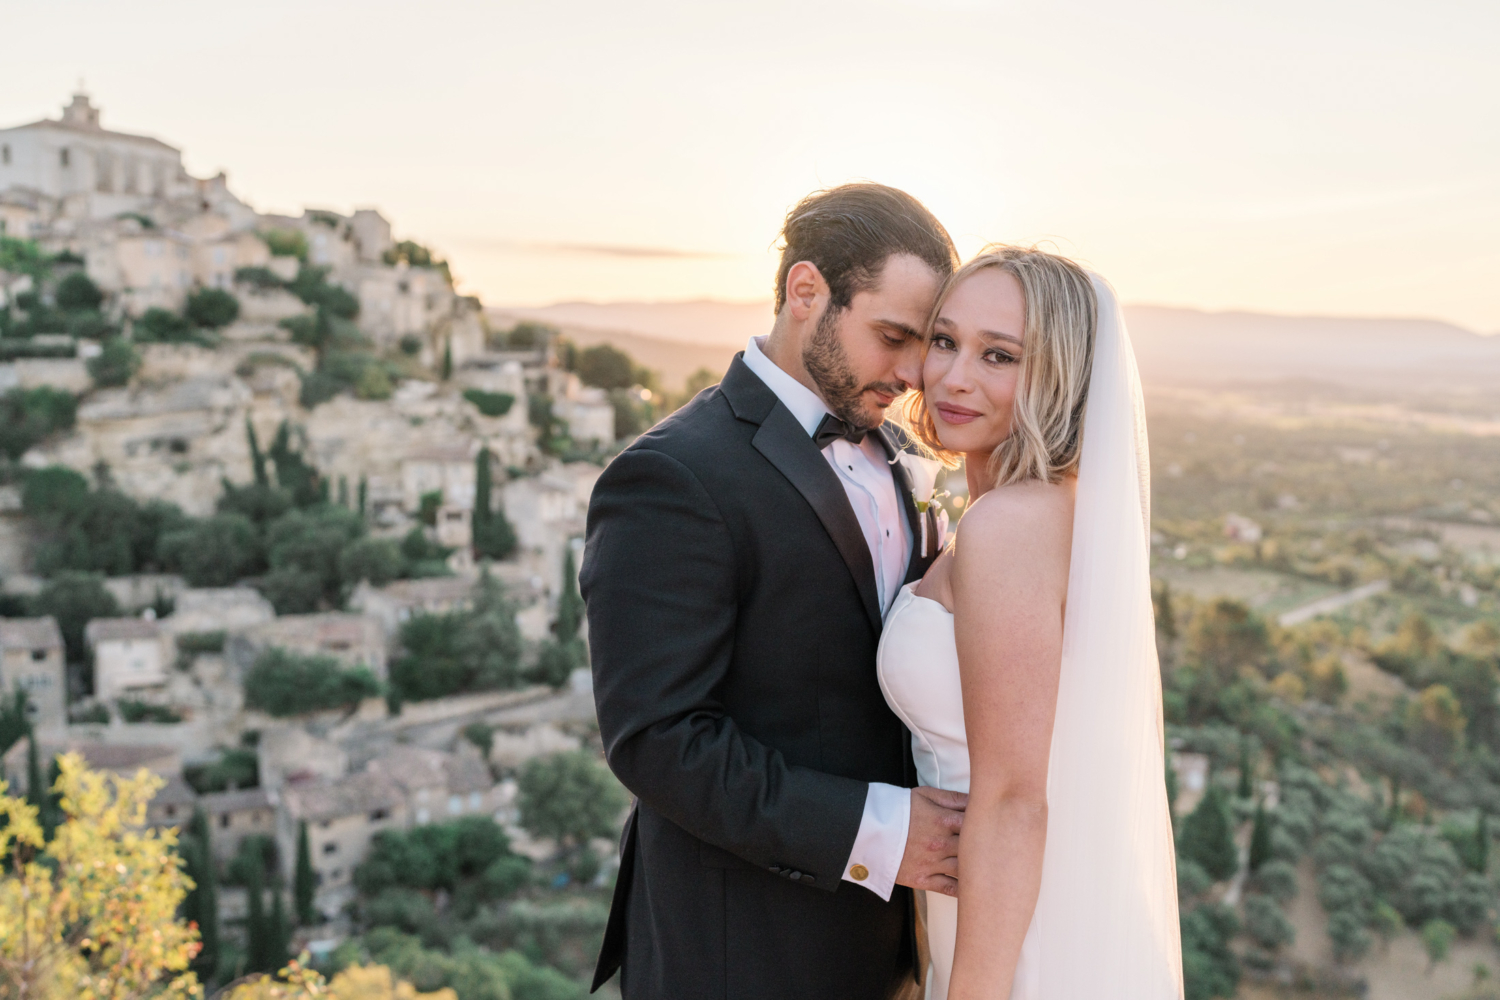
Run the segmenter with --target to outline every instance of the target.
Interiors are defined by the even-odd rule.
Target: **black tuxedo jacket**
[[[910,891],[898,886],[889,902],[842,878],[862,817],[868,782],[915,785],[908,733],[883,700],[874,664],[882,623],[871,556],[843,487],[821,452],[774,393],[737,356],[723,381],[641,437],[611,462],[592,492],[580,586],[586,600],[597,712],[609,765],[638,799],[622,837],[621,867],[593,988],[621,969],[624,997],[746,1000],[886,998],[915,972]],[[891,467],[915,539],[922,535],[904,468]],[[915,544],[907,580],[919,578],[930,561]],[[895,448],[889,428],[881,431],[887,450]]]

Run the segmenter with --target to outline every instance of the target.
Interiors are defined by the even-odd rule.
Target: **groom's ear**
[[[792,318],[799,322],[805,322],[818,314],[829,299],[829,287],[817,266],[809,261],[800,261],[793,265],[787,273],[784,308],[791,310]]]

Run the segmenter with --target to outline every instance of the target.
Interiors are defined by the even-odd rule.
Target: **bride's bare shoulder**
[[[1055,484],[1033,481],[997,487],[975,501],[959,522],[954,547],[955,562],[960,568],[966,564],[995,565],[995,560],[986,557],[1000,552],[1010,557],[1057,557],[1040,559],[1044,563],[1066,562],[1071,540],[1075,481],[1071,478]],[[1013,566],[1016,559],[1006,558],[1004,562]]]

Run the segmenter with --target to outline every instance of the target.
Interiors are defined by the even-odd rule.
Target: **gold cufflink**
[[[869,876],[869,871],[867,867],[862,865],[856,864],[850,868],[849,873],[854,880],[859,881],[865,881]]]

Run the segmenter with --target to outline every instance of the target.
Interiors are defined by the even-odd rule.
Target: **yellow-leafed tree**
[[[163,782],[142,769],[133,779],[89,771],[78,754],[61,756],[56,787],[64,819],[49,844],[45,839],[35,806],[8,794],[0,781],[0,903],[0,997],[4,1000],[131,1000],[138,997],[167,998],[200,997],[203,991],[188,966],[199,947],[197,929],[175,917],[191,882],[183,873],[175,849],[176,831],[145,829],[146,806]]]
[[[307,969],[301,962],[295,961],[281,972],[279,980],[265,975],[238,986],[229,994],[228,1000],[312,1000],[317,997],[332,1000],[458,1000],[455,991],[446,987],[432,993],[419,993],[410,983],[395,980],[388,968],[383,966],[352,966],[337,974],[331,982],[326,982],[317,972]]]

